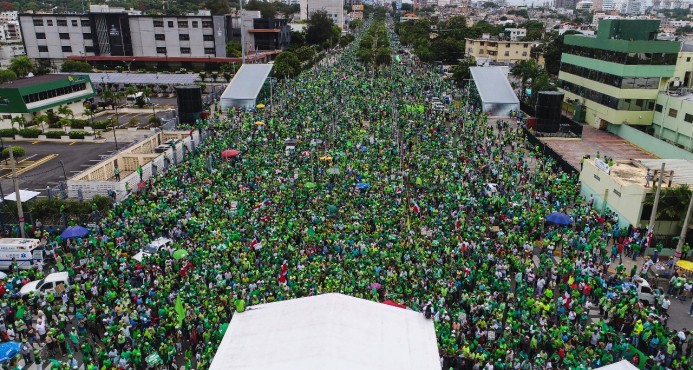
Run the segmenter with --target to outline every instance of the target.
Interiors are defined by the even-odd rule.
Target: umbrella
[[[86,236],[89,232],[90,231],[86,228],[79,226],[70,226],[61,233],[61,237],[65,239],[73,238],[82,237]]]
[[[173,256],[174,259],[179,260],[186,257],[188,254],[188,252],[186,250],[180,249],[174,252],[172,256]]]
[[[337,206],[333,205],[329,205],[326,207],[328,211],[332,213],[336,213],[338,209]]]
[[[368,150],[368,148],[364,146],[361,146],[359,150],[363,152],[367,152]]]
[[[569,225],[573,223],[573,221],[571,217],[563,213],[558,212],[554,212],[546,216],[546,220],[551,223],[558,225]]]
[[[261,103],[259,104],[258,105],[257,103],[256,108],[261,109],[265,108],[265,105]]]
[[[310,151],[303,151],[301,154],[302,157],[306,157],[310,156]]]
[[[357,183],[356,186],[359,190],[365,190],[369,189],[371,185],[369,183],[363,182],[359,182],[361,183]]]
[[[21,348],[21,344],[13,341],[2,343],[0,345],[0,363],[4,363],[8,361],[18,354]]]
[[[693,272],[693,262],[685,260],[679,260],[678,262],[677,260],[676,266],[684,270],[691,272]]]
[[[256,120],[255,125],[261,126],[265,124],[265,123],[261,121],[257,121]]]
[[[404,309],[408,309],[409,308],[405,305],[395,302],[391,300],[386,300],[381,303],[384,304],[395,307]]]
[[[370,286],[371,289],[375,289],[378,290],[382,288],[382,285],[379,283],[372,283]]]
[[[230,149],[228,150],[224,150],[222,153],[222,158],[232,158],[238,156],[240,153],[240,151],[234,149]]]
[[[327,161],[331,161],[332,159],[332,157],[328,155],[322,157],[320,157],[320,160]]]
[[[307,189],[311,189],[316,187],[316,184],[312,182],[308,182],[304,184],[304,187]]]

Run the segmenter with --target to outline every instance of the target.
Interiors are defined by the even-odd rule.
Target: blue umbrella
[[[372,186],[368,183],[364,182],[360,182],[356,184],[356,185],[359,190],[366,190]]]
[[[22,344],[12,341],[8,342],[2,343],[0,345],[0,363],[4,363],[8,361],[14,357],[19,353],[20,353],[21,345]]]
[[[89,232],[90,231],[86,228],[79,226],[70,226],[61,233],[61,237],[65,239],[73,238],[82,237],[86,236]]]
[[[554,212],[546,216],[546,220],[551,223],[558,225],[569,225],[573,223],[573,221],[571,217],[566,214],[558,212]]]

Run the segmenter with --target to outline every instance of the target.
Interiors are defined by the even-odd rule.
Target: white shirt
[[[664,310],[667,310],[670,306],[671,303],[669,299],[664,299],[661,305]]]

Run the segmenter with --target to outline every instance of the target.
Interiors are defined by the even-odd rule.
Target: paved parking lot
[[[54,142],[6,141],[4,145],[22,146],[26,151],[26,155],[18,160],[17,167],[21,189],[41,192],[41,196],[47,196],[46,186],[54,187],[61,181],[74,175],[116,152],[114,142],[96,143],[86,143],[77,141],[61,143]],[[0,187],[4,195],[14,192],[14,188],[9,163],[5,165],[5,161],[0,161]],[[119,143],[120,149],[130,143]]]

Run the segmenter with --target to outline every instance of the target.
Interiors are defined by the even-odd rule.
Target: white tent
[[[620,360],[622,361],[594,369],[597,370],[638,370],[638,368],[626,360]]]
[[[210,370],[389,370],[441,370],[433,321],[425,319],[421,313],[335,293],[327,294],[248,307],[245,312],[235,314],[221,342],[218,350],[210,366]]]
[[[507,116],[511,110],[519,111],[520,107],[519,101],[502,68],[500,67],[470,67],[470,71],[477,91],[480,97],[483,111],[488,113],[492,116]]]
[[[270,73],[274,64],[243,64],[235,75],[220,97],[220,106],[223,112],[231,107],[244,108],[255,108],[256,104],[256,100]]]
[[[36,197],[41,193],[39,192],[32,191],[26,190],[20,190],[20,198],[22,203],[26,202]],[[4,197],[4,200],[11,201],[15,201],[16,203],[16,192],[14,192]]]

